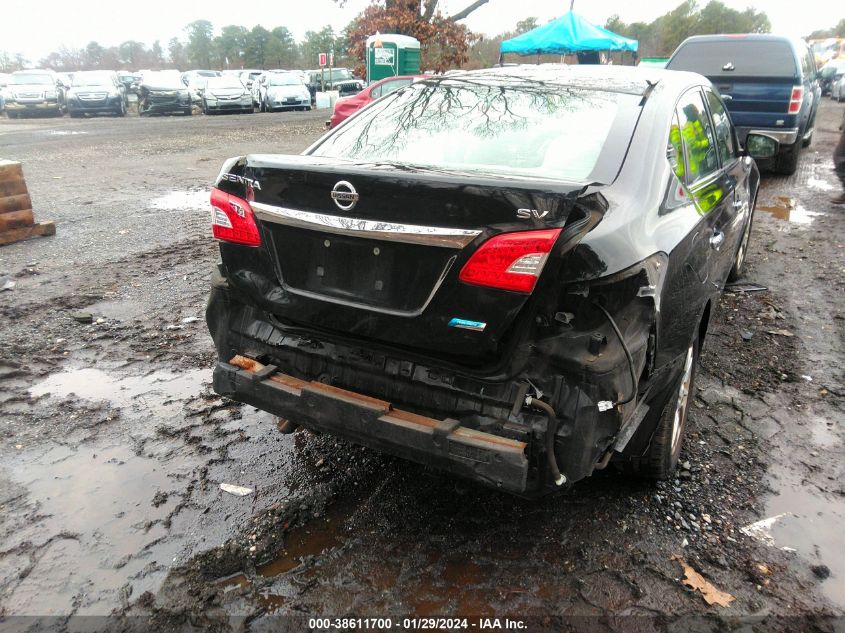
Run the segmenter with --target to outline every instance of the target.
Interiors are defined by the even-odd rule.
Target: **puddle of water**
[[[151,201],[150,206],[155,209],[166,210],[203,210],[210,209],[210,191],[172,191],[172,192],[156,198]]]
[[[173,491],[173,473],[187,473],[196,465],[189,459],[174,461],[165,466],[155,460],[136,455],[130,446],[122,444],[114,446],[58,446],[41,453],[24,451],[3,463],[0,472],[27,493],[27,503],[40,518],[38,526],[29,526],[16,537],[23,541],[40,542],[48,535],[61,533],[72,536],[55,541],[39,558],[35,571],[15,588],[7,603],[14,606],[12,614],[50,614],[58,606],[64,614],[70,611],[61,605],[73,603],[84,581],[86,594],[93,600],[119,604],[118,589],[153,560],[170,561],[169,545],[160,541],[168,535],[161,522],[180,499],[172,495],[169,500],[156,507],[151,502],[158,491]],[[112,606],[104,606],[106,614]]]
[[[317,522],[309,523],[309,527],[296,530],[287,535],[284,547],[273,560],[260,566],[256,570],[259,575],[266,578],[274,578],[298,568],[306,558],[320,555],[343,544],[343,539],[340,533],[344,519],[349,516],[347,509],[341,504],[330,508],[326,517]],[[218,585],[226,592],[236,589],[250,586],[250,581],[244,574],[239,573],[217,580]],[[276,609],[284,604],[285,597],[274,593],[261,596],[262,603],[265,607]]]
[[[786,196],[777,196],[773,205],[757,205],[755,210],[765,212],[781,220],[800,225],[808,225],[817,217],[823,214],[808,210],[794,199]]]
[[[836,186],[824,180],[819,179],[814,177],[810,177],[807,181],[807,186],[824,191],[832,191],[838,188]]]
[[[333,549],[341,545],[342,541],[337,531],[338,525],[333,521],[331,522],[322,522],[322,529],[312,528],[289,534],[284,548],[274,560],[257,568],[257,572],[264,577],[271,578],[296,568],[300,565],[305,558],[319,555],[325,551]]]
[[[147,312],[148,305],[139,300],[132,300],[116,299],[98,302],[87,307],[86,310],[96,315],[123,321],[135,319],[139,318]]]
[[[135,407],[155,415],[175,415],[181,411],[184,400],[199,393],[203,382],[209,382],[211,377],[210,371],[203,369],[194,369],[176,373],[157,371],[144,376],[130,376],[119,378],[96,368],[76,368],[53,374],[29,389],[30,394],[36,397],[48,394],[55,397],[67,397],[72,394],[83,399],[109,402],[118,407]]]
[[[825,564],[831,571],[831,576],[820,583],[820,589],[832,602],[840,607],[845,607],[845,552],[842,547],[842,527],[845,522],[845,501],[832,499],[813,492],[796,478],[793,482],[785,478],[779,487],[779,494],[770,498],[766,508],[767,516],[783,513],[791,513],[774,523],[769,531],[776,547],[791,547],[812,564]]]
[[[810,427],[813,444],[824,449],[832,449],[838,445],[841,441],[832,428],[826,425],[824,419],[818,419]]]

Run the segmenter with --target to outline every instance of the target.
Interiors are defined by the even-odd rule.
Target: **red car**
[[[353,96],[336,100],[332,116],[328,124],[329,129],[335,127],[347,118],[365,106],[381,97],[410,84],[414,81],[429,75],[414,75],[410,76],[396,76],[383,79],[375,83]]]

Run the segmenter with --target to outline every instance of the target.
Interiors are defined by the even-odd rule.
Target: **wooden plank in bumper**
[[[463,427],[456,420],[441,420],[396,409],[389,402],[322,383],[305,381],[277,372],[268,373],[262,363],[236,355],[229,363],[219,363],[215,370],[214,387],[217,392],[302,424],[306,427],[344,437],[354,442],[391,454],[438,468],[516,493],[526,493],[528,469],[526,443]]]

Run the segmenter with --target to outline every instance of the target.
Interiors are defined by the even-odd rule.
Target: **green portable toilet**
[[[420,73],[420,42],[415,38],[408,36],[396,34],[377,34],[366,39],[367,63],[367,81],[368,85],[385,78],[393,76],[410,75],[416,75]]]

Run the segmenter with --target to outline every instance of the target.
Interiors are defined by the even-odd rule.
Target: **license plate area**
[[[427,304],[455,259],[454,253],[442,248],[319,232],[300,228],[275,225],[270,228],[281,281],[286,288],[335,300],[387,310],[412,313],[422,310]]]

